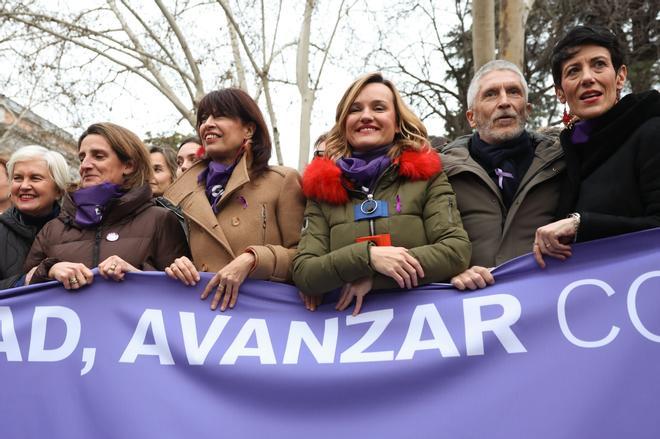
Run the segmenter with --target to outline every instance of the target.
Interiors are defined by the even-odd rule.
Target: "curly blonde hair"
[[[351,107],[357,97],[368,84],[378,83],[387,86],[393,94],[394,107],[396,116],[397,132],[394,139],[394,144],[389,153],[392,159],[398,157],[404,149],[419,150],[428,148],[427,132],[423,123],[405,104],[393,83],[383,77],[381,73],[375,72],[360,77],[349,86],[339,103],[336,110],[335,124],[329,132],[326,141],[325,157],[335,161],[341,157],[351,157],[351,148],[346,139],[346,121]]]

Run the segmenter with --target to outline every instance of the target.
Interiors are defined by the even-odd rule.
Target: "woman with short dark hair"
[[[200,279],[198,271],[212,271],[216,273],[202,293],[203,300],[215,289],[210,308],[224,310],[235,305],[240,286],[247,277],[282,282],[291,281],[291,263],[299,238],[304,207],[299,172],[289,168],[267,165],[271,155],[271,141],[263,116],[254,100],[242,90],[230,88],[212,92],[205,96],[200,103],[197,114],[197,130],[204,147],[204,158],[182,175],[165,193],[165,197],[181,209],[188,224],[192,261],[185,257],[178,259],[165,270],[172,277],[180,280],[187,285],[195,285]]]
[[[660,95],[656,90],[621,96],[628,72],[621,47],[615,35],[607,29],[591,26],[579,26],[570,30],[554,47],[552,55],[552,71],[557,98],[571,110],[565,112],[566,127],[560,137],[566,160],[566,178],[560,196],[558,218],[564,218],[537,229],[533,250],[538,263],[544,267],[543,254],[563,260],[571,255],[571,242],[585,241],[648,229],[660,226]]]
[[[60,215],[45,226],[37,236],[25,263],[26,270],[35,267],[30,283],[57,279],[68,289],[77,289],[93,281],[93,275],[90,269],[98,266],[101,276],[117,281],[123,280],[126,272],[145,270],[162,270],[178,256],[189,254],[184,233],[173,213],[155,205],[149,184],[152,174],[148,151],[140,139],[131,131],[111,123],[98,123],[90,126],[79,138],[78,151],[80,162],[80,189],[65,195]]]

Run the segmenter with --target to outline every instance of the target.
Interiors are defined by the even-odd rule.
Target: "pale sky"
[[[379,10],[376,21],[362,10],[364,3],[358,2],[350,15],[350,25],[354,30],[354,36],[350,37],[340,28],[332,47],[333,60],[326,64],[312,115],[311,142],[321,133],[332,126],[336,105],[348,85],[360,74],[375,70],[374,63],[364,61],[378,43],[378,27],[391,30],[392,39],[388,43],[388,48],[394,51],[400,50],[416,39],[421,39],[428,30],[419,24],[419,19],[411,18],[406,21],[391,18],[392,5],[400,2],[392,0],[367,3],[370,10]],[[193,133],[189,125],[166,99],[143,80],[133,76],[105,88],[91,106],[79,105],[76,112],[83,127],[97,121],[107,120],[125,126],[144,138],[148,131],[167,134],[175,131]],[[296,167],[298,158],[299,118],[300,99],[296,86],[273,84],[273,96],[280,129],[282,150],[286,166]],[[213,5],[212,9],[206,10],[199,9],[195,16],[190,16],[199,32],[191,36],[191,41],[201,36],[191,48],[195,55],[208,56],[210,50],[212,56],[229,57],[229,53],[221,48],[216,50],[201,47],[207,39],[204,33],[211,29],[215,37],[223,38],[225,22],[219,6]],[[70,116],[70,109],[51,101],[34,105],[33,111],[65,129],[76,138],[83,128],[73,126],[75,118]],[[312,41],[322,42],[330,30],[339,1],[321,1],[321,10],[312,20]],[[298,2],[285,1],[279,41],[292,41],[297,37],[302,16]],[[274,64],[273,73],[279,78],[295,79],[295,49],[286,53],[286,63]],[[27,90],[24,83],[11,79],[3,92],[23,105],[28,103]],[[447,25],[454,21],[453,0],[434,1],[437,13],[446,18]],[[443,120],[428,118],[425,122],[430,134],[443,134]],[[215,78],[208,70],[204,71],[206,92],[213,90]],[[259,104],[268,123],[265,101],[262,94]],[[59,2],[48,6],[77,8],[70,4]],[[13,70],[11,78],[20,78],[21,72]],[[255,93],[252,82],[250,92]],[[183,29],[190,34],[190,28]]]

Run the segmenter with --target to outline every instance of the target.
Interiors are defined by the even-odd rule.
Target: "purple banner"
[[[213,313],[199,296],[209,275],[205,275],[201,286],[186,287],[159,273],[130,274],[122,284],[95,278],[93,285],[71,294],[54,283],[5,291],[0,297],[0,435],[4,438],[288,437],[343,438],[356,437],[487,438],[660,438],[660,417],[657,413],[660,395],[660,230],[654,230],[576,246],[568,262],[551,261],[545,270],[538,269],[529,255],[497,268],[495,285],[479,292],[462,293],[437,285],[414,290],[369,294],[359,317],[335,311],[330,299],[314,313],[305,310],[292,286],[250,280],[242,287],[236,309]]]

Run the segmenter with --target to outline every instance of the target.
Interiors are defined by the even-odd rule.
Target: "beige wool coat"
[[[249,251],[255,255],[256,262],[249,278],[284,282],[291,281],[291,262],[295,254],[301,231],[305,202],[302,192],[300,174],[294,169],[277,166],[270,167],[257,178],[251,178],[249,171],[249,159],[245,153],[234,170],[219,203],[220,211],[215,215],[205,193],[204,185],[198,183],[198,176],[207,166],[208,161],[201,161],[188,170],[168,188],[163,196],[182,209],[189,232],[189,241],[193,262],[199,271],[218,271],[243,252]]]

